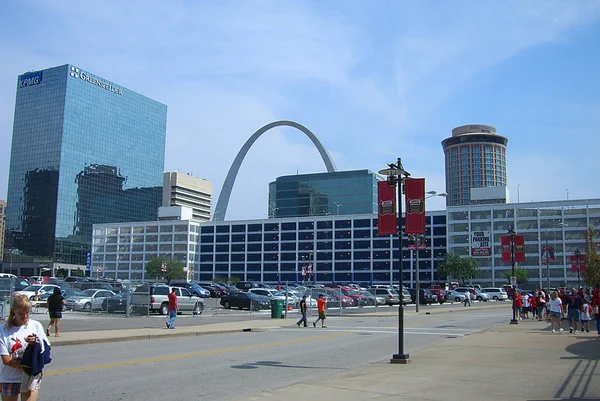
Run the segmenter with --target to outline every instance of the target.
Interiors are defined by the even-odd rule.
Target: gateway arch
[[[326,150],[315,135],[305,127],[297,122],[282,120],[269,123],[258,130],[246,141],[234,160],[229,170],[220,193],[213,216],[213,221],[223,221],[225,217],[229,201],[235,180],[244,158],[256,140],[264,133],[273,128],[280,126],[287,126],[295,128],[304,133],[313,143],[319,152],[324,162],[328,172],[335,172],[336,170],[332,160]]]

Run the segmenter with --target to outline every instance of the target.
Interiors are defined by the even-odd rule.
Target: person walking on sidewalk
[[[469,308],[471,305],[471,294],[469,290],[466,290],[464,294],[465,297],[464,302],[464,306],[465,308],[468,304]]]
[[[538,294],[536,298],[536,303],[538,319],[540,321],[544,318],[544,314],[546,309],[546,300],[544,295],[542,291],[541,290],[536,294]]]
[[[592,316],[596,321],[596,326],[599,338],[600,336],[600,293],[596,290],[593,292],[591,304],[592,310]]]
[[[317,302],[318,315],[319,315],[318,319],[314,322],[313,323],[313,327],[316,327],[316,325],[320,320],[321,322],[321,326],[322,328],[326,328],[325,323],[326,316],[325,312],[326,304],[327,301],[323,294],[319,294],[319,296]]]
[[[178,301],[176,293],[176,289],[174,286],[168,296],[168,315],[169,319],[166,323],[167,329],[174,329],[174,323],[176,319],[177,315],[178,307]]]
[[[47,308],[49,313],[50,321],[49,325],[47,327],[46,332],[47,336],[50,336],[50,330],[54,324],[55,337],[59,337],[59,322],[62,317],[62,313],[63,307],[66,303],[66,301],[62,295],[60,287],[54,287],[53,294],[48,297],[47,302]]]
[[[582,298],[583,302],[581,316],[581,332],[589,332],[591,316],[591,307],[589,302],[587,298],[583,297],[585,298]]]
[[[304,327],[307,327],[307,318],[306,314],[307,310],[306,300],[307,296],[303,294],[303,296],[299,303],[299,310],[302,316],[300,320],[297,323],[298,327],[300,327],[302,322]]]
[[[570,325],[570,333],[578,333],[579,324],[581,320],[581,312],[583,305],[582,299],[574,288],[572,288],[570,293],[567,297],[567,307],[568,305],[567,319]]]
[[[561,327],[561,319],[564,314],[561,299],[556,291],[550,295],[550,299],[547,303],[547,308],[548,308],[551,320],[551,327],[553,333],[559,332],[563,332],[563,329]]]
[[[514,291],[513,298],[513,311],[515,318],[521,320],[522,311],[523,305],[523,299],[519,290],[515,289]]]

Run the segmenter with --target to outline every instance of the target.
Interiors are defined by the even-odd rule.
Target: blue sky
[[[596,1],[354,1],[101,1],[73,2],[5,0],[0,17],[0,164],[0,200],[6,196],[17,75],[29,71],[70,63],[169,105],[165,169],[186,172],[214,182],[214,204],[231,163],[246,140],[259,128],[274,120],[295,120],[310,129],[328,150],[339,170],[366,169],[377,171],[401,156],[405,168],[415,177],[426,177],[427,190],[445,191],[444,160],[441,142],[458,125],[485,124],[496,126],[498,133],[508,138],[507,163],[508,184],[513,201],[563,200],[600,197],[596,175],[600,172],[600,138],[600,2]],[[326,171],[323,162],[308,137],[292,128],[278,128],[265,133],[250,150],[237,177],[226,219],[266,218],[268,183],[280,175]],[[428,199],[428,209],[444,209],[443,198]]]

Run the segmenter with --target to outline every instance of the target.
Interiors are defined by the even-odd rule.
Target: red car
[[[355,289],[347,287],[343,287],[341,290],[343,294],[351,298],[354,302],[354,306],[366,306],[368,302],[368,298]]]

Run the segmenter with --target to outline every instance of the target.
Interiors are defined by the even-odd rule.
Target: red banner
[[[396,200],[396,187],[389,185],[387,181],[378,181],[378,236],[398,234]]]
[[[412,234],[425,234],[426,230],[425,207],[425,178],[406,178],[404,181],[405,185],[404,187],[405,191],[406,207],[405,233],[409,235]]]
[[[577,272],[578,270],[577,259],[577,255],[573,255],[571,256],[570,257],[571,267],[571,271],[573,272]],[[582,272],[586,270],[586,263],[585,265],[586,260],[586,256],[584,255],[579,255],[579,271]]]
[[[525,262],[524,236],[520,235],[514,235],[513,237],[514,249],[514,254],[515,262],[517,262],[521,263]]]
[[[501,248],[502,256],[501,258],[502,262],[506,262],[510,263],[512,261],[511,252],[511,247],[510,240],[509,236],[502,236],[501,239]]]

